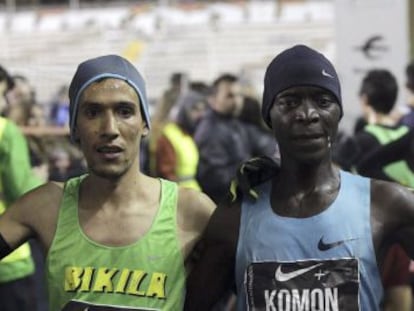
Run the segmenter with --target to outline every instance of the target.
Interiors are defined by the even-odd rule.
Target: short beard
[[[118,181],[123,176],[124,176],[129,169],[129,167],[128,167],[123,170],[114,172],[115,171],[107,171],[101,170],[89,169],[91,173],[92,173],[97,176],[114,182]]]

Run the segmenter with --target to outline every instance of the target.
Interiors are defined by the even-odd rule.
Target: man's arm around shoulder
[[[210,220],[202,241],[202,247],[199,258],[191,272],[187,280],[187,291],[185,309],[187,311],[198,310],[196,311],[210,310],[215,303],[233,287],[234,283],[234,277],[235,263],[240,217],[240,207],[236,204],[231,206],[220,206],[214,212]]]

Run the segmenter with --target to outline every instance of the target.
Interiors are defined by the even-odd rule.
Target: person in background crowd
[[[414,129],[411,130],[396,140],[378,148],[371,152],[358,164],[357,171],[364,176],[371,176],[379,179],[397,182],[414,189]],[[392,172],[394,167],[399,167],[403,174],[388,174],[388,172]]]
[[[163,128],[162,133],[157,143],[156,156],[156,175],[171,180],[178,182],[178,184],[184,187],[189,187],[197,190],[201,190],[196,178],[197,169],[199,157],[198,149],[193,138],[194,131],[200,119],[206,111],[207,105],[206,97],[194,91],[189,91],[178,100],[177,105],[177,113],[173,121],[167,123]]]
[[[187,91],[188,85],[187,74],[177,72],[172,74],[170,78],[170,85],[163,93],[160,99],[156,104],[152,118],[152,129],[148,139],[144,140],[144,148],[147,158],[142,165],[147,168],[148,172],[151,176],[156,176],[156,152],[158,140],[166,123],[170,121],[176,107],[177,100]]]
[[[34,89],[27,78],[27,77],[20,75],[15,75],[12,77],[14,84],[14,88],[7,93],[7,98],[8,104],[4,114],[7,118],[13,121],[20,126],[24,126],[29,118],[30,112],[32,107],[36,102],[36,94]]]
[[[176,105],[177,101],[181,95],[185,94],[187,90],[188,86],[188,78],[186,74],[179,72],[172,74],[170,80],[170,85],[168,89],[162,94],[161,100],[158,104],[154,113],[154,118],[153,116],[154,121],[163,123],[167,121],[171,111]]]
[[[269,132],[269,130],[265,123],[263,121],[261,117],[260,108],[261,110],[259,101],[255,98],[250,96],[244,96],[242,105],[236,115],[237,118],[246,123],[252,124],[256,126],[264,131]]]
[[[69,125],[69,109],[68,86],[64,85],[60,87],[57,93],[56,98],[52,101],[51,105],[50,116],[51,124],[54,125],[63,127]]]
[[[8,119],[0,116],[0,191],[1,195],[0,202],[0,214],[2,214],[21,196],[28,191],[40,185],[41,181],[33,172],[30,163],[28,146],[25,138],[15,123]],[[31,249],[28,242],[23,244],[0,261],[0,311],[21,310],[36,310],[36,283],[34,278],[35,266],[31,253]],[[5,69],[0,66],[0,106],[3,110],[8,107],[6,96],[15,86],[13,80]]]
[[[25,136],[29,148],[30,162],[33,167],[36,161],[38,171],[45,170],[45,165],[47,162],[47,147],[50,143],[48,138],[28,134],[25,130],[26,127],[43,127],[47,124],[47,120],[43,106],[36,102],[36,92],[26,77],[20,75],[16,75],[12,77],[14,84],[14,88],[7,93],[7,100],[8,104],[4,111],[4,115],[9,119],[13,121],[18,125]],[[48,177],[43,174],[42,172],[43,177]],[[42,178],[45,182],[47,179]]]
[[[88,174],[68,180],[65,184],[50,182],[25,195],[14,203],[0,218],[0,258],[5,256],[31,237],[37,237],[47,255],[46,268],[50,310],[75,310],[115,308],[126,310],[148,309],[171,310],[181,310],[183,305],[187,262],[215,206],[209,198],[201,192],[179,187],[173,182],[144,175],[140,170],[139,149],[141,137],[148,134],[150,126],[147,97],[144,81],[135,67],[125,59],[116,55],[106,55],[84,61],[78,67],[69,87],[70,109],[70,130],[72,141],[79,145],[85,156],[88,166]]]
[[[396,242],[401,245],[410,256],[414,258],[414,193],[401,185],[359,176],[339,169],[332,159],[332,145],[338,130],[339,122],[343,114],[340,84],[335,68],[324,55],[304,45],[297,45],[283,51],[274,58],[267,68],[265,76],[262,110],[263,119],[271,128],[280,150],[280,160],[262,157],[245,162],[240,169],[231,203],[216,208],[208,225],[204,240],[205,247],[188,279],[185,310],[207,311],[233,284],[237,293],[237,310],[272,310],[306,308],[322,310],[380,310],[383,299],[383,288],[381,282],[381,271],[387,249]]]
[[[406,81],[407,99],[407,110],[400,118],[398,122],[399,124],[409,126],[407,127],[414,128],[414,62],[412,62],[407,65],[405,73],[406,73]]]
[[[76,175],[71,174],[70,170],[71,168],[71,160],[68,151],[61,147],[56,147],[52,152],[49,157],[50,165],[49,180],[54,181],[62,182],[66,181],[69,177],[75,177]]]
[[[261,130],[254,125],[242,121],[235,117],[235,112],[236,108],[242,105],[243,97],[241,87],[236,76],[229,74],[223,74],[214,81],[212,87],[213,91],[209,101],[210,108],[200,122],[195,131],[194,137],[199,150],[200,157],[197,176],[198,181],[202,189],[214,202],[219,203],[225,198],[231,180],[241,163],[253,156],[260,155],[275,155],[277,150],[277,145],[270,134]]]
[[[203,81],[199,81],[198,80],[194,81],[189,81],[189,87],[188,85],[189,90],[191,90],[206,96],[210,95],[211,90],[209,85]]]
[[[398,88],[397,81],[393,74],[389,71],[384,69],[375,69],[368,72],[362,81],[359,94],[361,102],[362,109],[367,125],[353,136],[343,145],[338,145],[336,154],[338,158],[334,159],[344,170],[354,170],[360,161],[371,152],[380,146],[387,144],[408,132],[409,128],[406,126],[397,124],[391,115],[391,113],[395,105],[398,93]],[[345,150],[344,146],[349,149]]]

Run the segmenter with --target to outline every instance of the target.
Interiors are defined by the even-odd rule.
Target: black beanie
[[[335,69],[329,60],[322,54],[304,45],[296,45],[278,54],[267,67],[264,80],[264,87],[262,109],[262,116],[267,125],[271,127],[270,115],[270,110],[277,94],[291,87],[300,86],[314,86],[323,88],[329,91],[336,97],[341,109],[341,118],[343,113],[341,95],[340,83]]]

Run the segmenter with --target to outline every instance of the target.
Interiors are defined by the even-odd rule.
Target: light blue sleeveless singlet
[[[341,188],[335,201],[324,211],[311,217],[303,218],[280,217],[272,211],[269,200],[271,187],[270,181],[262,184],[256,189],[259,195],[258,201],[244,201],[242,205],[241,221],[236,260],[236,277],[238,296],[238,310],[264,310],[268,311],[283,310],[297,311],[302,310],[355,310],[372,311],[378,310],[383,294],[383,290],[376,260],[371,231],[370,214],[370,179],[341,171]]]

